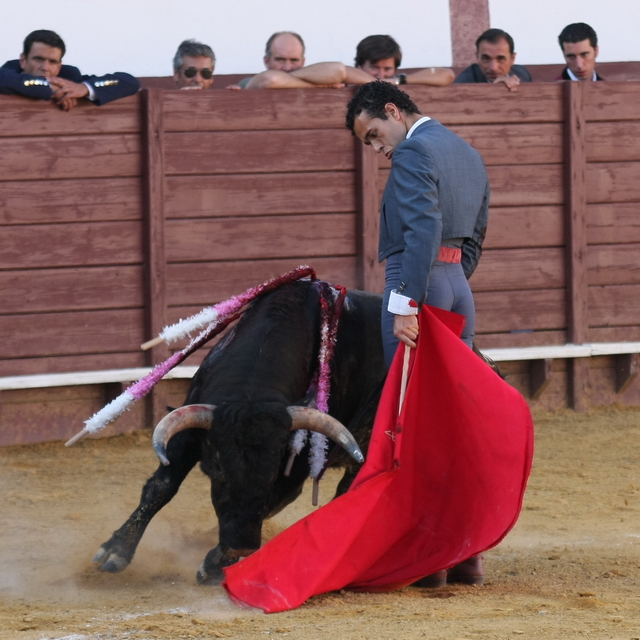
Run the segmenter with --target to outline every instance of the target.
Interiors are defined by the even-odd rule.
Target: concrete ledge
[[[134,382],[150,373],[151,368],[133,368],[124,369],[47,374],[4,377],[0,377],[0,390],[12,390],[42,388],[126,382]],[[199,367],[197,366],[177,366],[162,379],[191,379]]]
[[[572,344],[515,348],[491,349],[482,350],[482,353],[497,362],[504,361],[539,360],[562,358],[580,358],[596,356],[640,353],[640,342],[619,342],[615,343],[587,343],[578,345]]]
[[[543,360],[561,358],[582,358],[596,356],[640,353],[640,342],[618,342],[616,343],[591,343],[578,345],[572,344],[516,348],[486,349],[481,352],[497,362],[533,360]],[[0,377],[0,390],[12,390],[127,382],[133,382],[147,375],[152,368],[122,369],[20,376]],[[189,379],[193,377],[198,368],[197,366],[177,366],[162,379]]]

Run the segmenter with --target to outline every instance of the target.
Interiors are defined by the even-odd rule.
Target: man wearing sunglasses
[[[48,100],[53,100],[61,109],[68,111],[76,105],[79,100],[88,99],[98,106],[136,93],[140,88],[140,83],[131,75],[119,72],[99,77],[92,75],[84,75],[75,67],[61,63],[66,50],[64,42],[58,34],[49,30],[38,30],[32,32],[25,38],[22,52],[18,60],[12,60],[5,63],[0,70],[0,93],[10,93]]]
[[[214,81],[213,75],[215,64],[215,55],[210,46],[191,39],[183,41],[179,46],[173,60],[174,78],[178,88],[184,90],[201,90],[210,88]]]

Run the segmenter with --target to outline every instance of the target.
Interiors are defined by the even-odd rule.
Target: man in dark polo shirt
[[[489,29],[479,36],[476,42],[476,48],[477,62],[468,67],[459,74],[453,82],[458,83],[503,83],[509,91],[515,91],[521,82],[531,82],[532,78],[525,66],[515,64],[516,56],[514,49],[514,42],[511,36],[501,29]]]

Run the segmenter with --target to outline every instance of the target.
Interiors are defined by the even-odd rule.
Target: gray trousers
[[[461,338],[471,349],[475,333],[475,307],[472,293],[462,268],[461,264],[436,261],[431,271],[425,302],[432,306],[457,313],[466,317],[465,325]],[[399,342],[393,333],[394,314],[387,311],[390,292],[399,286],[400,280],[402,252],[398,252],[387,258],[385,268],[385,288],[383,300],[381,321],[383,346],[386,363],[389,368],[395,354]]]

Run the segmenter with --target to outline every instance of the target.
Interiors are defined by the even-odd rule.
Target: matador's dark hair
[[[385,104],[392,103],[400,110],[408,114],[420,114],[419,109],[406,93],[400,90],[397,86],[385,81],[374,81],[361,86],[348,104],[346,118],[346,127],[354,134],[355,119],[364,111],[371,117],[386,120],[388,117],[385,111]]]

